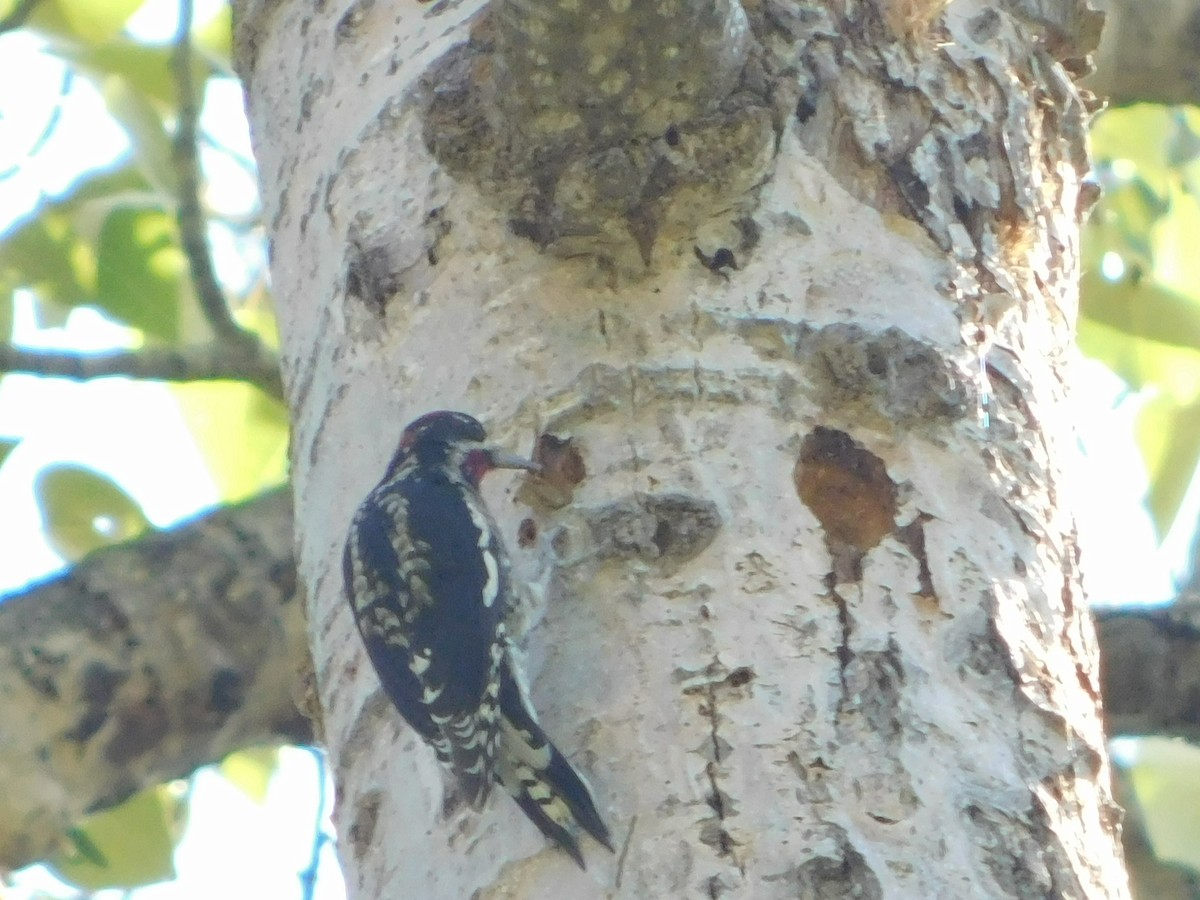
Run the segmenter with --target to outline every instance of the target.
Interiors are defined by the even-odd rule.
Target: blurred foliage
[[[271,779],[277,769],[279,761],[279,747],[253,747],[229,755],[218,765],[221,774],[251,800],[257,804],[265,803]]]
[[[48,200],[5,235],[0,245],[0,297],[11,306],[13,293],[22,287],[32,291],[42,303],[68,308],[81,305],[103,306],[98,296],[98,277],[101,233],[108,218],[115,210],[162,209],[162,201],[151,192],[147,183],[134,166],[122,166],[107,172],[95,173],[80,181],[70,193],[61,198]],[[110,258],[105,267],[136,266],[135,260],[115,260]]]
[[[1195,808],[1190,785],[1197,760],[1195,750],[1191,750],[1191,758],[1174,753],[1174,747],[1188,748],[1187,744],[1154,738],[1136,743],[1145,746],[1145,753],[1139,753],[1136,764],[1131,761],[1125,747],[1119,748],[1115,756],[1112,774],[1113,796],[1124,812],[1121,835],[1133,900],[1190,900],[1197,896],[1195,888],[1200,882],[1193,868],[1170,857],[1170,844],[1178,842],[1167,836],[1161,854],[1155,850],[1151,833],[1152,826],[1157,832],[1181,824],[1176,814]],[[1172,774],[1182,764],[1181,794],[1167,798],[1161,788],[1169,787]],[[1147,800],[1155,808],[1162,807],[1168,817],[1152,823],[1148,821],[1144,807]],[[1134,780],[1140,781],[1145,798],[1140,797]]]
[[[1200,461],[1200,110],[1143,105],[1109,110],[1097,118],[1092,130],[1094,165],[1104,193],[1084,230],[1079,344],[1083,352],[1106,364],[1139,396],[1136,436],[1150,481],[1146,504],[1161,539],[1174,525]],[[1200,750],[1182,742],[1147,737],[1130,743],[1136,761],[1127,772],[1131,793],[1127,846],[1138,898],[1191,897],[1200,863]]]
[[[178,109],[175,81],[170,68],[173,46],[143,42],[126,33],[126,24],[142,0],[39,0],[23,28],[42,40],[45,52],[60,58],[74,76],[92,83],[130,142],[127,156],[108,170],[84,172],[62,196],[44,198],[0,239],[0,334],[10,335],[15,292],[32,293],[41,325],[60,324],[74,307],[91,307],[128,328],[133,346],[181,346],[211,341],[211,331],[195,300],[187,260],[180,246],[172,140]],[[223,503],[240,500],[286,480],[287,412],[277,401],[240,382],[208,382],[173,386],[180,411],[208,460]],[[70,561],[104,540],[86,524],[120,522],[119,534],[129,535],[127,510],[112,497],[100,498],[95,487],[104,477],[94,472],[91,479],[46,477],[38,491],[51,542]],[[217,14],[193,27],[195,82],[230,75],[230,10],[224,5]],[[236,296],[226,285],[236,319],[270,346],[278,345],[264,270],[234,276],[247,285]],[[227,220],[209,206],[209,225],[240,236],[246,233],[246,215]],[[209,155],[222,153],[220,142],[200,136]],[[15,5],[11,0],[0,0],[0,18]],[[68,514],[73,497],[79,513]]]
[[[53,464],[43,468],[36,479],[35,490],[43,521],[43,530],[50,545],[68,562],[77,562],[96,549],[136,538],[150,525],[140,506],[109,477],[84,467],[70,464]]]
[[[2,465],[5,460],[12,451],[19,444],[19,440],[4,439],[0,439],[0,465]]]
[[[1151,483],[1146,503],[1161,537],[1172,527],[1200,460],[1200,201],[1200,110],[1142,105],[1108,111],[1098,118],[1092,130],[1095,169],[1105,193],[1084,231],[1079,342],[1084,352],[1105,363],[1135,391],[1145,392],[1136,432]]]
[[[1187,864],[1191,869],[1200,870],[1200,844],[1195,838],[1200,832],[1200,750],[1184,741],[1159,738],[1148,738],[1140,740],[1136,762],[1128,770],[1142,806],[1153,806],[1160,813],[1146,818],[1146,827],[1161,859]]]
[[[238,502],[263,491],[264,487],[279,484],[287,470],[287,437],[289,423],[286,408],[250,385],[235,383],[191,383],[172,386],[185,421],[201,449],[224,502]]]
[[[172,45],[143,42],[127,33],[126,24],[143,0],[39,0],[22,29],[39,37],[44,52],[61,60],[68,74],[63,87],[81,79],[96,87],[109,115],[128,135],[129,152],[110,169],[83,171],[64,194],[45,197],[0,237],[0,340],[11,337],[16,292],[31,293],[41,328],[63,324],[72,309],[89,306],[127,329],[132,347],[166,347],[208,343],[213,333],[197,303],[179,233],[173,136],[178,116],[177,86],[171,69]],[[238,381],[170,384],[169,389],[212,474],[222,502],[240,501],[286,480],[288,424],[286,408],[256,388]],[[108,887],[131,887],[174,877],[173,855],[186,815],[186,796],[178,786],[158,786],[78,824],[49,866],[61,877],[87,891]],[[108,475],[77,464],[47,465],[36,478],[35,491],[48,543],[68,562],[76,562],[99,547],[137,537],[150,525],[138,502]],[[226,278],[225,290],[237,322],[274,348],[278,342],[265,272],[249,268]],[[193,81],[202,91],[208,79],[230,77],[230,11],[227,5],[211,19],[193,26]],[[251,799],[262,803],[278,760],[277,749],[254,748],[228,756],[219,771]],[[224,217],[202,191],[210,229],[252,239],[258,234],[255,211]],[[201,149],[213,169],[228,168],[224,156],[243,172],[249,164],[202,130]],[[0,440],[0,465],[21,436]],[[13,0],[0,0],[0,20],[15,7]],[[0,85],[0,116],[6,92],[17,87]]]
[[[116,807],[90,816],[67,835],[66,846],[46,864],[60,878],[82,889],[90,891],[112,886],[133,887],[171,879],[175,876],[174,849],[186,821],[188,804],[186,792],[180,784],[174,783],[141,791]]]
[[[169,341],[177,339],[180,329],[179,315],[180,297],[189,281],[186,260],[180,248],[175,219],[161,210],[125,207],[115,210],[106,217],[99,237],[96,282],[96,301],[107,313],[150,335]]]
[[[1135,432],[1150,482],[1146,503],[1160,538],[1173,527],[1200,460],[1200,110],[1143,105],[1109,110],[1097,118],[1092,130],[1094,165],[1104,193],[1084,230],[1079,345],[1085,353],[1107,364],[1140,398]],[[1150,738],[1131,742],[1136,760],[1127,774],[1134,797],[1128,825],[1144,843],[1126,840],[1139,898],[1189,897],[1200,862],[1200,751],[1186,743]],[[1163,864],[1155,864],[1147,851],[1149,847]]]

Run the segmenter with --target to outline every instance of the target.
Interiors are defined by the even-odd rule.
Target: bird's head
[[[398,450],[389,468],[389,477],[402,465],[414,458],[420,467],[456,466],[472,486],[478,486],[484,475],[496,468],[508,468],[538,471],[540,467],[531,460],[509,453],[501,448],[487,444],[487,434],[482,425],[473,417],[461,412],[443,410],[428,413],[411,422],[403,431]]]

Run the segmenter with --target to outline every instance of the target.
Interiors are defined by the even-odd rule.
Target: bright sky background
[[[0,469],[0,523],[6,552],[0,562],[0,595],[60,569],[62,563],[43,541],[32,481],[40,468],[54,461],[73,461],[106,473],[131,494],[157,527],[167,526],[219,501],[217,489],[168,390],[162,385],[111,379],[82,384],[9,375],[0,381],[0,435],[23,440]],[[1172,595],[1172,569],[1182,571],[1190,542],[1190,527],[1179,530],[1159,549],[1140,501],[1146,486],[1131,424],[1139,403],[1105,367],[1084,360],[1075,403],[1082,447],[1076,471],[1082,489],[1075,501],[1083,539],[1086,584],[1095,602],[1163,601]],[[180,881],[135,892],[138,899],[301,897],[297,874],[307,868],[317,805],[313,758],[302,750],[285,754],[268,803],[259,808],[214,772],[198,775],[188,835],[177,853]],[[127,150],[124,133],[107,117],[102,99],[85,79],[76,79],[69,93],[60,99],[61,65],[24,34],[0,36],[0,172],[19,164],[21,172],[0,181],[0,231],[35,207],[40,196],[62,193],[82,170],[111,163]],[[14,339],[25,346],[97,350],[129,346],[129,334],[88,309],[73,311],[65,328],[38,328],[30,301],[17,303]],[[249,149],[237,85],[229,81],[211,88],[203,125],[219,142],[248,157]],[[219,207],[234,208],[247,197],[249,174],[211,152],[204,159],[224,191],[208,199]],[[153,0],[131,23],[137,34],[163,40],[174,28],[174,0]],[[341,899],[345,891],[327,849],[316,895],[321,900]],[[60,122],[38,155],[24,160],[21,149],[32,145],[56,103],[61,105]],[[236,279],[236,250],[228,236],[215,234],[214,247],[221,271]],[[1193,523],[1200,511],[1200,492],[1193,488],[1179,521]],[[211,14],[220,0],[202,0],[198,19]]]

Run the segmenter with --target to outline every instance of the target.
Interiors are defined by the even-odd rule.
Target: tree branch
[[[0,19],[0,35],[13,30],[22,26],[34,10],[40,0],[19,0],[7,16]]]
[[[218,339],[252,356],[261,355],[260,341],[255,335],[239,326],[233,317],[216,274],[207,242],[205,217],[200,198],[201,173],[197,145],[197,127],[199,107],[192,71],[193,57],[190,32],[193,14],[193,0],[180,0],[179,25],[175,39],[171,66],[178,90],[178,119],[174,141],[173,159],[178,195],[177,219],[183,249],[188,261],[198,300],[205,317]]]
[[[1167,104],[1200,104],[1200,67],[1197,63],[1196,48],[1197,25],[1200,21],[1200,2],[1196,0],[1099,0],[1097,6],[1107,14],[1100,45],[1094,57],[1096,71],[1084,84],[1117,106],[1143,102]]]
[[[89,354],[65,351],[20,348],[0,343],[0,373],[21,373],[64,378],[81,381],[105,377],[122,376],[137,379],[185,382],[190,381],[232,380],[250,382],[274,398],[282,399],[283,394],[277,358],[260,345],[255,357],[232,352],[223,343],[176,348],[157,348]]]
[[[1200,705],[1195,701],[1200,695],[1200,597],[1189,594],[1171,605],[1097,610],[1096,617],[1101,648],[1102,686],[1108,733],[1112,736],[1158,735],[1200,741]]]
[[[65,829],[86,813],[111,806],[140,788],[182,776],[239,748],[261,743],[311,741],[311,726],[294,705],[305,686],[299,668],[308,659],[305,619],[293,565],[290,492],[284,488],[240,506],[223,509],[179,527],[97,553],[69,573],[0,603],[0,641],[8,663],[0,668],[0,690],[9,726],[0,730],[0,868],[16,868],[51,855]]]

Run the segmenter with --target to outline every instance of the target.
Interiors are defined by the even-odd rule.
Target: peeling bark
[[[711,94],[657,85],[646,103],[600,89],[616,44],[594,58],[584,28],[560,26],[580,4],[501,0],[488,4],[294,9],[286,3],[239,5],[239,53],[272,232],[293,434],[300,574],[309,587],[314,656],[339,791],[344,863],[352,896],[524,896],[1126,896],[1099,716],[1094,637],[1081,593],[1071,512],[1063,506],[1072,439],[1060,419],[1074,317],[1087,107],[1070,76],[1090,47],[1083,4],[901,4],[691,1],[670,7],[699,29],[694,58],[714,67]],[[381,703],[341,595],[340,548],[351,512],[382,469],[403,423],[432,407],[467,409],[513,450],[569,438],[582,463],[553,496],[513,495],[502,477],[485,487],[529,595],[534,700],[563,749],[590,776],[622,850],[613,860],[590,848],[588,874],[546,847],[502,796],[477,816],[455,801],[430,755]],[[624,33],[632,82],[650,72],[649,7],[618,5],[604,24]],[[714,47],[705,38],[714,22],[742,20]],[[581,83],[561,71],[573,48]],[[596,102],[577,102],[591,74]],[[539,71],[561,72],[539,93]],[[529,34],[505,37],[514,16]]]

